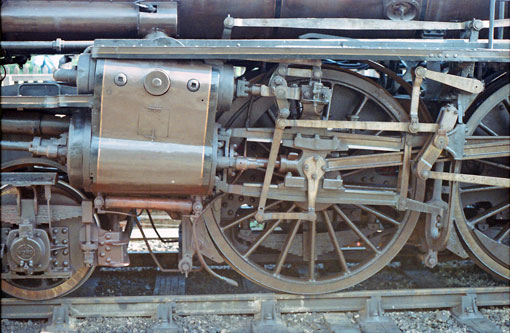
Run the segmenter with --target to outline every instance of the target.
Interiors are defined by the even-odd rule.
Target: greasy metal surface
[[[368,291],[355,291],[313,296],[305,296],[278,294],[243,294],[148,296],[94,297],[68,298],[39,302],[34,302],[2,298],[2,319],[13,319],[46,318],[50,317],[54,307],[64,303],[70,305],[72,316],[77,317],[94,317],[107,315],[113,317],[154,316],[158,305],[170,302],[176,302],[175,312],[179,315],[189,315],[212,314],[223,315],[232,314],[257,314],[260,310],[260,302],[267,300],[275,300],[281,313],[360,311],[365,306],[366,300],[372,297],[381,297],[381,305],[384,310],[398,310],[450,308],[461,303],[462,296],[469,294],[476,294],[476,305],[481,306],[501,306],[510,304],[510,287],[497,287],[493,288],[456,288]]]
[[[156,13],[141,12],[139,7],[128,1],[93,1],[22,1],[2,1],[1,26],[5,40],[49,40],[57,38],[66,38],[74,40],[97,38],[123,38],[137,36],[143,37],[154,28],[171,35],[177,31],[177,6],[176,2],[159,1]]]
[[[110,60],[105,63],[103,74],[103,85],[101,91],[101,103],[100,126],[98,136],[92,139],[93,151],[97,149],[97,163],[91,161],[91,167],[94,175],[91,187],[94,191],[114,193],[183,193],[206,194],[210,189],[210,182],[212,170],[212,133],[219,81],[219,76],[210,65],[194,63],[121,61]],[[171,86],[167,92],[159,96],[152,95],[144,89],[144,77],[154,71],[165,71],[171,82]],[[194,92],[187,90],[187,82],[191,79],[197,79],[200,83],[200,89]],[[125,73],[128,82],[120,87],[113,81],[118,73]]]

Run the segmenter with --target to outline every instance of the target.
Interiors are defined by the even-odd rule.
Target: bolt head
[[[190,79],[187,84],[187,89],[192,92],[195,92],[199,90],[200,88],[200,82],[196,79]]]
[[[127,77],[126,74],[122,73],[120,73],[116,75],[114,79],[114,83],[118,86],[122,86],[126,85],[127,81]]]

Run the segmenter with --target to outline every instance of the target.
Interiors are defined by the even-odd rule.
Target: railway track
[[[448,309],[456,320],[465,325],[475,332],[499,332],[499,328],[480,313],[478,307],[510,305],[510,287],[493,287],[491,288],[446,288],[398,290],[351,291],[315,296],[306,296],[268,293],[241,294],[191,295],[97,297],[68,297],[44,301],[27,301],[11,298],[1,299],[2,319],[33,319],[50,318],[49,324],[43,331],[71,330],[70,318],[110,317],[155,317],[154,329],[179,330],[172,319],[173,315],[185,316],[200,315],[254,315],[252,327],[255,332],[285,331],[286,327],[281,319],[281,314],[312,312],[325,312],[324,318],[330,327],[330,331],[340,331],[349,329],[363,332],[398,331],[397,327],[383,312],[392,311],[427,309]],[[346,316],[344,312],[358,312],[360,316],[356,316],[357,326]]]

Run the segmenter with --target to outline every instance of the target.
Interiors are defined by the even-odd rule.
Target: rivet
[[[103,245],[104,247],[105,243],[104,241],[100,241],[99,243],[102,247]]]
[[[63,255],[68,255],[69,251],[67,250],[63,250]]]
[[[66,239],[62,240],[63,245],[64,244],[67,244],[69,242],[67,241],[69,240]]]
[[[66,261],[64,261],[63,264],[63,266],[68,266],[69,263]]]
[[[100,255],[102,257],[106,256],[105,255],[105,252],[101,252]]]
[[[111,237],[108,233],[105,237],[105,239],[109,240]]]
[[[111,247],[110,246],[106,246],[105,249],[106,251],[110,251],[111,249]]]
[[[108,257],[106,260],[106,262],[110,263],[111,262],[111,258]]]
[[[54,234],[57,234],[58,233],[58,229],[56,228],[54,228],[53,231]]]
[[[58,266],[59,264],[58,260],[57,262],[56,260],[54,263],[54,266]]]
[[[67,228],[63,228],[62,231],[62,233],[65,233],[63,234],[67,233],[68,229],[67,231]]]

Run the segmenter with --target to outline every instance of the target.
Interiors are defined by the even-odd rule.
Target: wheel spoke
[[[481,128],[489,134],[493,136],[497,136],[499,135],[485,124],[482,122],[480,122],[479,127]]]
[[[220,229],[223,231],[228,229],[242,222],[255,216],[257,212],[258,211],[255,211],[238,219],[232,222],[225,226],[221,226]],[[278,204],[282,202],[283,201],[278,201],[266,206],[266,210],[267,209],[271,208]]]
[[[472,219],[468,221],[468,224],[472,227],[473,227],[478,223],[510,207],[510,203],[503,202],[487,210],[476,216]]]
[[[342,270],[349,274],[350,271],[340,246],[336,238],[335,232],[330,219],[329,216],[325,210],[323,213],[324,218],[328,231],[329,236],[339,260]]]
[[[510,233],[510,228],[507,224],[506,229],[506,230],[499,235],[500,236],[495,239],[497,241],[495,242],[501,243],[503,239],[505,239]]]
[[[293,227],[291,231],[287,236],[284,244],[276,263],[275,268],[273,275],[277,276],[278,275],[280,274],[282,268],[292,244],[293,241],[302,222],[302,220],[297,220]]]
[[[266,229],[264,231],[255,241],[248,249],[243,255],[244,258],[246,258],[252,254],[260,245],[274,230],[283,220],[279,219],[273,223]],[[287,212],[291,211],[295,208],[295,204],[293,204]]]
[[[490,165],[499,168],[501,168],[506,170],[510,170],[510,166],[508,166],[503,164],[490,161],[488,161],[480,159],[481,160],[477,160],[477,162],[484,164]]]
[[[500,187],[492,186],[470,186],[472,187],[459,188],[459,192],[462,193],[479,192],[484,191],[488,191],[497,189],[501,189]]]
[[[399,226],[400,224],[400,222],[372,208],[368,207],[364,205],[353,205],[372,214],[395,225]]]
[[[366,104],[368,100],[368,96],[367,95],[363,95],[363,98],[361,102],[358,106],[354,113],[350,116],[358,116]]]
[[[357,235],[371,250],[377,254],[380,254],[380,252],[374,245],[356,226],[347,216],[338,206],[339,205],[334,205],[333,207],[335,210],[342,218],[348,225]]]

